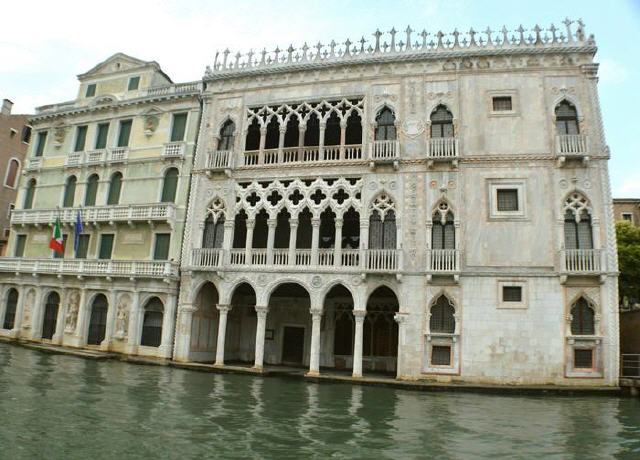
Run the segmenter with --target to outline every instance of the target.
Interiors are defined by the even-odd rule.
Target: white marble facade
[[[476,33],[428,36],[407,31],[375,34],[371,44],[359,42],[245,55],[222,53],[206,72],[202,121],[193,174],[184,244],[174,360],[217,363],[247,362],[258,368],[268,364],[299,364],[312,374],[335,368],[357,376],[386,371],[402,379],[429,379],[487,384],[617,385],[618,343],[616,257],[605,142],[597,93],[594,37],[586,37],[582,23],[565,21],[563,28]]]

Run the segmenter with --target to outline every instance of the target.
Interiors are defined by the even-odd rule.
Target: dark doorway
[[[51,292],[47,298],[47,301],[45,306],[45,310],[43,323],[42,336],[43,339],[51,339],[55,333],[59,305],[60,301],[60,296],[55,292]]]
[[[283,349],[282,360],[283,364],[291,364],[302,365],[303,361],[304,341],[305,332],[303,327],[285,326],[283,336]]]
[[[92,345],[100,345],[105,338],[108,307],[108,303],[106,298],[103,294],[99,294],[93,301],[89,326],[87,344]]]

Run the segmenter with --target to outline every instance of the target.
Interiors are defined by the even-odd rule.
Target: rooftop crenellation
[[[488,27],[483,31],[477,31],[472,28],[467,32],[461,32],[456,29],[448,35],[442,32],[430,33],[425,30],[418,32],[409,26],[403,31],[392,29],[386,33],[376,30],[372,35],[372,39],[368,40],[363,37],[355,42],[348,39],[340,43],[333,40],[327,44],[320,43],[310,46],[305,42],[300,48],[295,48],[291,45],[285,49],[277,48],[271,52],[264,49],[260,52],[237,53],[233,54],[228,48],[215,54],[213,65],[206,68],[205,78],[214,78],[222,74],[281,69],[319,63],[325,64],[345,61],[362,62],[388,57],[397,57],[408,58],[459,52],[484,50],[498,52],[503,49],[511,50],[524,48],[531,49],[540,48],[595,46],[594,35],[586,36],[584,24],[581,19],[574,21],[567,18],[562,22],[563,26],[557,27],[552,23],[547,29],[537,25],[527,30],[521,24],[517,29],[509,30],[505,26],[495,31]]]

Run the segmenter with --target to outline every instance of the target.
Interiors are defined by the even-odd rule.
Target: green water
[[[46,354],[0,343],[0,458],[92,459],[113,458],[483,458],[526,458],[588,459],[619,458],[640,459],[640,399],[608,397],[548,397],[494,396],[454,393],[424,393],[378,387],[365,387],[342,384],[315,384],[297,380],[203,373],[164,367],[134,365],[116,361],[96,362],[73,357]]]

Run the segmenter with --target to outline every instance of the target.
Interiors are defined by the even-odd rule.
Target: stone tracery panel
[[[294,118],[298,120],[300,126],[306,126],[307,122],[314,113],[321,123],[325,123],[333,113],[337,115],[341,122],[345,122],[354,112],[362,118],[364,107],[364,98],[350,99],[342,98],[344,99],[330,101],[324,100],[317,102],[305,102],[298,104],[283,104],[279,106],[271,106],[267,105],[260,107],[247,108],[246,112],[247,120],[246,126],[249,126],[256,119],[261,127],[265,127],[274,120],[281,126],[286,126],[290,119]]]

